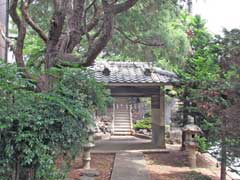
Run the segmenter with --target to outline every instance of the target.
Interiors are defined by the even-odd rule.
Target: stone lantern
[[[88,136],[87,142],[83,147],[84,151],[83,156],[83,169],[90,169],[91,153],[90,155],[91,148],[95,147],[93,135],[94,135],[94,129],[93,125],[89,125],[87,128]]]
[[[196,168],[196,154],[198,147],[198,145],[195,139],[196,137],[202,133],[201,128],[194,124],[194,118],[192,116],[188,116],[188,124],[183,127],[183,131],[185,135],[185,140],[184,145],[185,145],[188,156],[189,161],[190,163],[190,167],[192,168]]]
[[[90,164],[91,160],[91,150],[94,146],[95,147],[94,141],[94,137],[93,136],[95,131],[95,127],[91,124],[87,127],[88,137],[87,142],[83,147],[84,150],[83,155],[83,168],[80,172],[80,180],[94,180],[97,175],[98,177],[99,173],[96,169],[92,169]]]

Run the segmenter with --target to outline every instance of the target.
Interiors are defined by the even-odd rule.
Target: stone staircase
[[[114,127],[114,131],[113,134],[116,135],[130,135],[132,132],[131,125],[131,121],[129,111],[129,109],[119,109],[115,111]]]

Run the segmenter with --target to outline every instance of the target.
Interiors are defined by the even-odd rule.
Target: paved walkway
[[[152,144],[150,139],[143,139],[132,136],[111,136],[111,139],[106,140],[102,140],[96,141],[96,145],[93,149],[92,152],[95,153],[108,153],[127,152],[168,152],[168,150],[164,149],[160,149],[156,146]]]
[[[150,180],[150,176],[148,171],[146,167],[146,162],[144,158],[144,156],[142,152],[120,152],[116,154],[114,165],[112,173],[111,180]]]

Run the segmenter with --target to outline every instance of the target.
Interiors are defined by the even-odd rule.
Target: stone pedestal
[[[87,169],[82,169],[80,172],[80,176],[79,180],[95,180],[95,177],[99,176],[99,172],[95,169],[91,169],[85,170]]]
[[[84,150],[83,155],[83,169],[87,169],[85,170],[91,169],[90,163],[91,161],[91,148],[93,148],[95,146],[94,141],[94,136],[93,138],[94,132],[94,127],[90,125],[86,128],[88,128],[88,143],[83,146]]]
[[[188,156],[188,159],[190,168],[195,168],[197,167],[196,160],[197,147],[197,143],[191,142],[193,143],[186,143],[185,145]]]
[[[93,146],[94,148],[94,144],[90,143],[89,143],[84,146],[83,161],[83,169],[90,169],[91,167],[90,168],[91,156],[90,151]]]

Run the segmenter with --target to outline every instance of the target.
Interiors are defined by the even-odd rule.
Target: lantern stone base
[[[89,142],[88,144],[84,145],[83,160],[83,169],[87,169],[85,170],[90,169],[91,169],[90,163],[91,161],[91,151],[90,153],[91,147],[92,149],[95,145],[94,144]]]
[[[197,144],[192,142],[193,143],[186,143],[186,149],[188,156],[189,164],[190,168],[196,168],[197,166],[196,162],[197,152]]]
[[[100,173],[95,169],[81,169],[80,173],[80,177],[79,180],[95,180],[96,177],[100,175]]]

